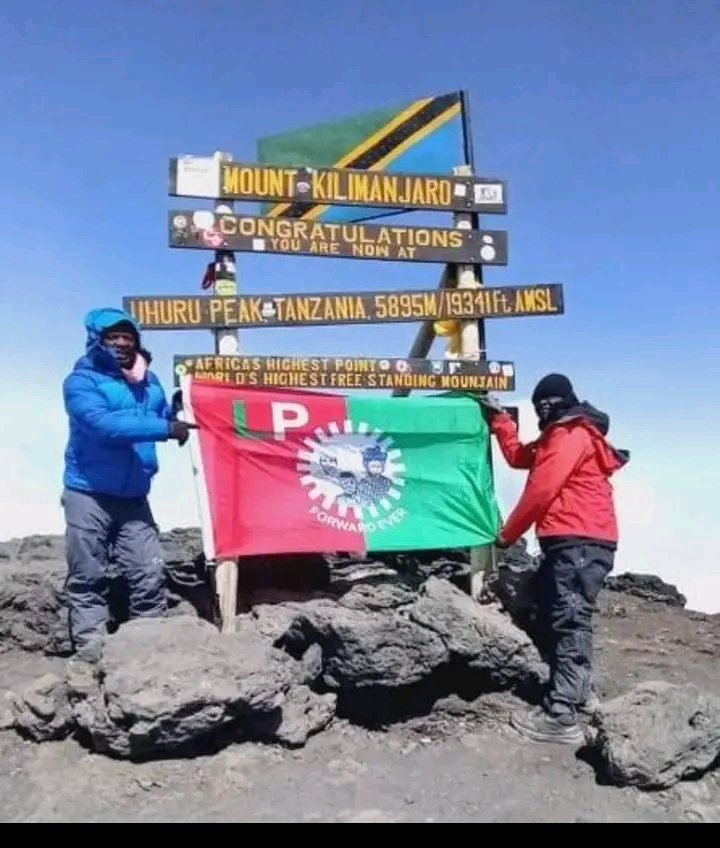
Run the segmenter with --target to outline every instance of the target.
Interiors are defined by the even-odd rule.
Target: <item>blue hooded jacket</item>
[[[101,344],[102,332],[122,321],[131,323],[140,338],[139,326],[132,316],[120,309],[106,308],[91,311],[84,320],[87,333],[86,354],[78,360],[63,386],[65,408],[69,418],[69,438],[65,454],[64,484],[66,488],[87,492],[129,498],[143,497],[149,493],[152,479],[158,469],[155,442],[168,440],[170,433],[170,410],[162,387],[156,376],[148,370],[145,380],[137,384],[128,384],[113,353]],[[140,352],[149,362],[151,357],[144,351]]]

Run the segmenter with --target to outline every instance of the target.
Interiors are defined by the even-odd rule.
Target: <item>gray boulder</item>
[[[32,683],[20,693],[15,695],[11,701],[12,726],[21,734],[39,742],[63,739],[71,733],[74,727],[74,722],[66,684],[62,678],[53,674],[46,674]]]
[[[280,709],[280,714],[277,719],[269,718],[265,723],[265,729],[263,733],[261,722],[255,724],[255,734],[271,741],[276,741],[287,747],[294,748],[304,747],[309,737],[325,729],[331,722],[335,716],[337,696],[333,694],[318,695],[306,686],[296,686],[290,690]]]
[[[313,600],[305,604],[291,604],[293,616],[285,632],[277,641],[298,656],[304,654],[312,644],[319,644],[323,657],[323,681],[332,691],[361,689],[371,687],[395,688],[416,684],[449,660],[449,654],[439,635],[409,620],[408,611],[412,595],[398,594],[393,586],[377,586],[370,594],[365,587],[351,591],[338,602],[327,599]],[[267,616],[267,611],[261,611],[260,616]]]
[[[547,679],[547,670],[530,638],[497,610],[479,605],[446,581],[430,578],[410,611],[411,620],[440,636],[452,659],[465,664],[469,670],[481,674],[494,689],[541,686]]]
[[[673,607],[685,608],[688,599],[673,585],[667,583],[655,575],[631,573],[629,572],[609,577],[606,584],[608,589],[613,592],[625,594]]]
[[[0,650],[19,649],[30,651],[44,651],[50,654],[66,654],[70,649],[65,611],[62,600],[62,587],[65,576],[65,564],[42,558],[20,559],[15,556],[0,566]]]
[[[352,714],[352,700],[363,696],[364,691],[392,693],[423,685],[442,687],[463,687],[469,680],[481,685],[485,691],[541,685],[547,679],[547,671],[530,639],[499,611],[479,605],[446,580],[431,577],[417,593],[400,584],[358,585],[336,600],[329,598],[314,598],[304,603],[294,602],[260,605],[251,611],[257,629],[297,658],[306,658],[313,645],[320,649],[312,661],[321,663],[323,684],[329,689],[342,695],[344,708]]]
[[[663,682],[647,682],[636,687],[628,693],[605,704],[597,720],[598,732],[595,743],[605,772],[613,782],[623,785],[632,785],[647,789],[669,788],[681,780],[701,775],[720,761],[720,698],[704,693],[692,684],[676,685]]]
[[[196,618],[179,617],[163,620],[139,620],[128,623],[108,639],[100,669],[100,691],[78,700],[74,707],[74,719],[94,750],[116,756],[138,758],[207,747],[218,737],[242,735],[245,724],[251,725],[253,718],[269,715],[280,708],[293,681],[295,662],[265,640],[247,633],[241,639],[221,634],[212,626]]]

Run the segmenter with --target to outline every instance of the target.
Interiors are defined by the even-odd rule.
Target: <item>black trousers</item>
[[[589,542],[562,546],[551,546],[544,549],[542,562],[537,575],[540,612],[541,647],[550,666],[550,680],[545,702],[546,709],[555,714],[575,714],[578,707],[584,703],[591,691],[593,679],[593,630],[592,621],[598,596],[607,576],[613,568],[615,551],[606,546]]]

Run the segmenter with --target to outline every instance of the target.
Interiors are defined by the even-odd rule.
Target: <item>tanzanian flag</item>
[[[300,167],[333,167],[404,173],[451,174],[453,168],[466,163],[462,91],[426,98],[391,108],[359,114],[343,120],[262,138],[258,142],[258,159],[261,164]],[[312,220],[334,222],[357,221],[394,213],[365,207],[345,207],[285,202],[265,205],[262,214],[274,217],[285,216]]]
[[[242,389],[210,381],[187,379],[183,383],[183,395],[189,419],[198,425],[199,451],[196,458],[207,555],[220,559],[246,555],[312,552],[358,552],[473,547],[493,542],[500,524],[489,462],[488,428],[479,404],[469,396],[443,395],[405,398],[361,397],[282,390]]]

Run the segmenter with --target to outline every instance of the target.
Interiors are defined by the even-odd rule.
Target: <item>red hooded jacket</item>
[[[587,404],[580,404],[545,429],[539,439],[526,445],[519,441],[517,428],[513,420],[506,414],[495,415],[490,426],[510,467],[530,469],[530,473],[520,500],[505,522],[500,535],[509,544],[515,543],[534,523],[539,541],[551,541],[556,537],[577,537],[615,544],[619,538],[610,476],[627,462],[627,457],[610,445],[605,437],[608,427],[609,417]]]

